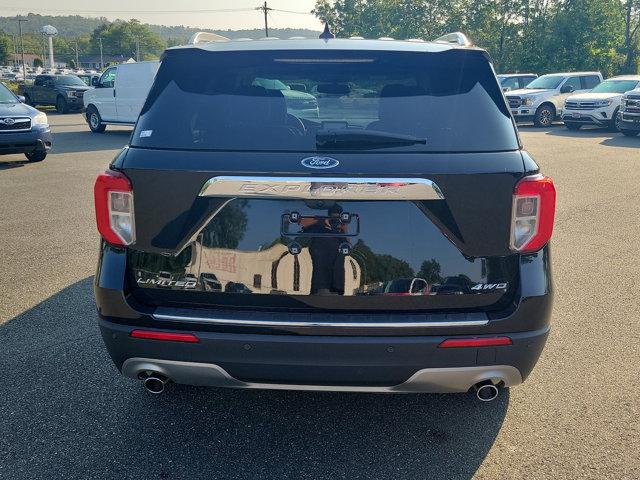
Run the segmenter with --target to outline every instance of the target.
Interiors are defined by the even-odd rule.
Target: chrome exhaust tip
[[[475,390],[477,399],[484,402],[489,402],[495,400],[499,394],[499,389],[492,381],[488,380],[474,385],[473,388]]]
[[[165,390],[165,386],[168,380],[164,377],[153,374],[143,379],[143,385],[146,390],[150,393],[155,394],[161,394]]]

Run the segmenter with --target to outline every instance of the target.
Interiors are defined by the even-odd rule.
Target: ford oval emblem
[[[306,167],[316,169],[324,169],[333,168],[339,165],[339,161],[333,158],[329,157],[317,156],[309,157],[305,158],[300,162]]]

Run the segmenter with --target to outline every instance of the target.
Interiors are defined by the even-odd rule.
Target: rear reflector
[[[523,253],[536,251],[543,247],[550,239],[552,234],[555,214],[556,193],[553,181],[547,177],[539,174],[526,177],[519,181],[515,188],[513,196],[511,236],[510,245],[511,249]]]
[[[120,246],[131,245],[135,240],[135,230],[132,187],[127,177],[122,173],[115,171],[107,171],[98,175],[94,187],[94,195],[97,225],[100,235],[109,243]]]
[[[163,332],[158,331],[138,330],[133,330],[130,335],[130,336],[134,338],[147,339],[167,341],[182,342],[191,343],[198,343],[199,339],[195,336],[191,334],[186,334]]]
[[[497,346],[512,345],[512,340],[508,337],[492,337],[490,338],[470,338],[448,339],[439,344],[439,348],[453,348],[476,347]]]

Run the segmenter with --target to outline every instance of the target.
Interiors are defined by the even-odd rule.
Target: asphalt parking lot
[[[50,115],[56,148],[43,163],[29,164],[19,155],[0,157],[0,479],[197,479],[201,478],[284,479],[401,479],[640,478],[640,374],[640,298],[640,137],[628,138],[602,130],[570,132],[560,125],[544,130],[521,128],[522,142],[556,184],[559,196],[553,249],[556,296],[552,332],[544,354],[529,380],[488,405],[464,395],[380,395],[223,390],[172,386],[164,396],[150,396],[138,383],[118,375],[98,335],[91,286],[99,246],[94,224],[92,191],[93,179],[128,140],[129,130],[110,127],[104,135],[91,134],[79,114]]]

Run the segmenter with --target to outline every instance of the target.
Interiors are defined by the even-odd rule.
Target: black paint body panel
[[[207,218],[225,199],[197,197],[207,179],[220,175],[305,176],[311,173],[315,176],[362,177],[417,177],[432,180],[439,186],[444,196],[447,209],[433,214],[445,220],[452,219],[457,229],[453,235],[461,251],[470,257],[510,255],[508,245],[513,187],[524,174],[523,158],[521,151],[488,153],[443,154],[384,154],[378,153],[356,154],[331,154],[341,163],[329,173],[318,174],[302,166],[300,162],[304,154],[281,153],[176,151],[130,148],[120,166],[131,180],[135,194],[136,226],[136,250],[174,255],[178,253],[184,239],[204,226]]]

